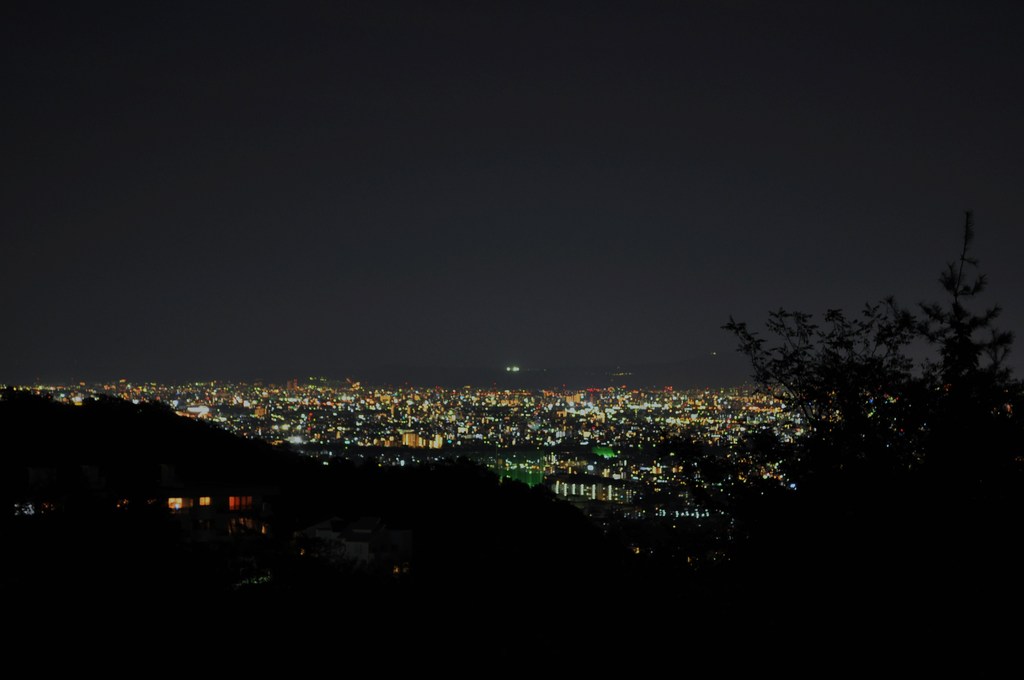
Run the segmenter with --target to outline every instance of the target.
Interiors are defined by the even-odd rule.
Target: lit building
[[[627,483],[596,475],[574,474],[576,475],[555,475],[549,479],[552,489],[556,495],[566,500],[579,502],[594,501],[620,503],[628,503],[632,501],[634,493],[633,489]]]

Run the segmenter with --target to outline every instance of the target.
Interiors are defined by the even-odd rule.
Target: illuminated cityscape
[[[166,404],[182,415],[215,423],[242,436],[338,453],[357,447],[394,447],[467,450],[488,447],[497,449],[599,446],[640,451],[664,445],[686,433],[707,444],[735,444],[745,434],[768,426],[785,440],[800,431],[783,427],[783,404],[750,388],[694,390],[612,388],[573,390],[502,390],[475,388],[452,389],[411,387],[365,388],[358,382],[335,383],[321,377],[305,381],[291,380],[283,386],[257,383],[199,382],[176,385],[119,381],[88,386],[36,385],[32,389],[74,404],[99,393],[132,401],[152,401]]]
[[[310,378],[289,380],[283,385],[210,381],[183,384],[135,383],[125,380],[92,385],[35,385],[31,390],[76,405],[101,394],[135,402],[156,402],[167,405],[180,415],[213,424],[248,438],[264,440],[308,456],[400,467],[428,464],[463,456],[484,465],[502,477],[547,486],[558,496],[572,502],[593,517],[651,518],[665,517],[710,518],[714,497],[751,478],[784,481],[776,461],[752,461],[742,445],[747,436],[766,431],[787,442],[803,431],[778,401],[749,387],[709,390],[610,388],[573,390],[505,390],[474,388],[366,387],[357,382]],[[701,462],[711,458],[724,460],[730,472],[723,477],[708,479]]]

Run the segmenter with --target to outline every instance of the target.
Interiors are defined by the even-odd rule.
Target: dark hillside
[[[335,461],[327,465],[184,418],[161,406],[100,399],[77,407],[10,391],[0,402],[0,426],[6,437],[4,461],[10,546],[15,566],[3,587],[9,594],[46,593],[48,597],[132,598],[155,592],[192,596],[220,594],[251,599],[360,598],[409,594],[454,598],[485,588],[513,588],[538,593],[560,581],[596,582],[618,571],[622,554],[576,509],[555,499],[547,490],[504,481],[467,460],[426,468],[386,468]],[[355,566],[349,561],[326,559],[322,544],[309,542],[295,533],[333,518],[339,528],[377,517],[385,535],[402,537],[404,551]],[[236,499],[218,509],[218,497]]]

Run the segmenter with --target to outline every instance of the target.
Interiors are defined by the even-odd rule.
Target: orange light
[[[253,501],[251,496],[229,496],[229,510],[231,511],[248,510],[252,508]]]

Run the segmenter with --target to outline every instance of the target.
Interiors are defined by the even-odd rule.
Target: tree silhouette
[[[985,274],[971,274],[979,265],[971,253],[974,234],[972,214],[967,211],[959,259],[948,263],[939,280],[948,297],[947,303],[920,304],[923,319],[898,306],[892,297],[866,306],[854,318],[837,309],[827,310],[820,325],[811,314],[780,309],[769,314],[766,336],[731,318],[724,328],[738,337],[739,349],[752,363],[754,380],[788,407],[808,435],[803,444],[820,450],[811,464],[817,467],[842,467],[872,458],[889,465],[909,467],[922,462],[929,448],[936,458],[966,437],[984,438],[996,421],[1012,414],[1012,401],[1019,390],[1004,363],[1014,336],[993,326],[1001,307],[993,306],[978,314],[969,310],[970,302],[987,287]],[[913,343],[923,340],[938,348],[938,356],[917,366],[908,351]]]
[[[794,589],[818,586],[850,593],[850,605],[875,597],[886,603],[911,596],[923,603],[932,601],[929,579],[940,581],[951,596],[1003,598],[1020,590],[1016,583],[1022,562],[1014,539],[1024,518],[1018,492],[1024,476],[1024,401],[1020,382],[1014,381],[1004,361],[1014,337],[995,328],[999,306],[972,312],[971,305],[987,284],[971,251],[974,235],[972,215],[967,212],[959,257],[947,266],[939,279],[948,300],[920,305],[921,317],[898,307],[891,298],[865,307],[857,317],[830,309],[819,324],[810,314],[780,310],[770,313],[765,335],[731,318],[724,328],[737,336],[740,351],[750,359],[754,378],[765,390],[783,400],[807,432],[791,446],[774,446],[800,490],[790,493],[778,485],[754,488],[737,498],[735,514],[745,533],[737,554],[750,573],[783,579]],[[937,349],[936,356],[919,364],[912,359],[911,346],[922,341]]]
[[[947,400],[962,408],[972,404],[992,407],[991,398],[1001,399],[1001,392],[1010,382],[1010,373],[1004,362],[1013,341],[1012,333],[995,328],[993,324],[1002,311],[998,305],[992,306],[979,313],[971,312],[969,304],[986,289],[987,277],[982,273],[971,275],[971,269],[978,269],[978,260],[969,253],[974,238],[973,217],[969,210],[965,215],[964,232],[961,253],[957,261],[948,263],[939,280],[948,297],[946,304],[932,303],[920,305],[925,316],[920,325],[920,331],[927,341],[939,349],[939,360],[930,362],[926,367],[929,376],[948,396]]]
[[[938,358],[926,363],[923,379],[929,382],[935,399],[932,406],[929,451],[935,471],[948,477],[969,478],[987,477],[990,483],[1012,471],[1014,455],[1020,452],[1020,417],[1014,417],[1013,402],[1020,402],[1021,386],[1013,380],[1004,362],[1013,342],[1013,333],[995,328],[994,323],[1002,310],[997,304],[978,312],[970,310],[971,303],[987,288],[987,276],[976,272],[979,262],[970,252],[975,235],[972,212],[966,211],[961,251],[957,260],[949,263],[938,279],[948,298],[945,303],[928,303],[920,305],[924,316],[919,325],[920,334],[938,350]]]
[[[892,297],[878,303],[866,305],[857,316],[851,318],[840,309],[828,309],[820,326],[810,314],[779,309],[770,313],[767,325],[772,341],[731,318],[724,328],[736,335],[740,343],[739,350],[749,358],[754,370],[754,379],[761,387],[780,400],[793,415],[795,423],[805,428],[813,440],[828,440],[833,463],[840,467],[860,459],[881,448],[891,448],[898,442],[905,453],[912,443],[914,428],[908,428],[908,396],[917,389],[913,372],[914,364],[905,351],[917,333],[918,323],[911,313],[898,307]]]

